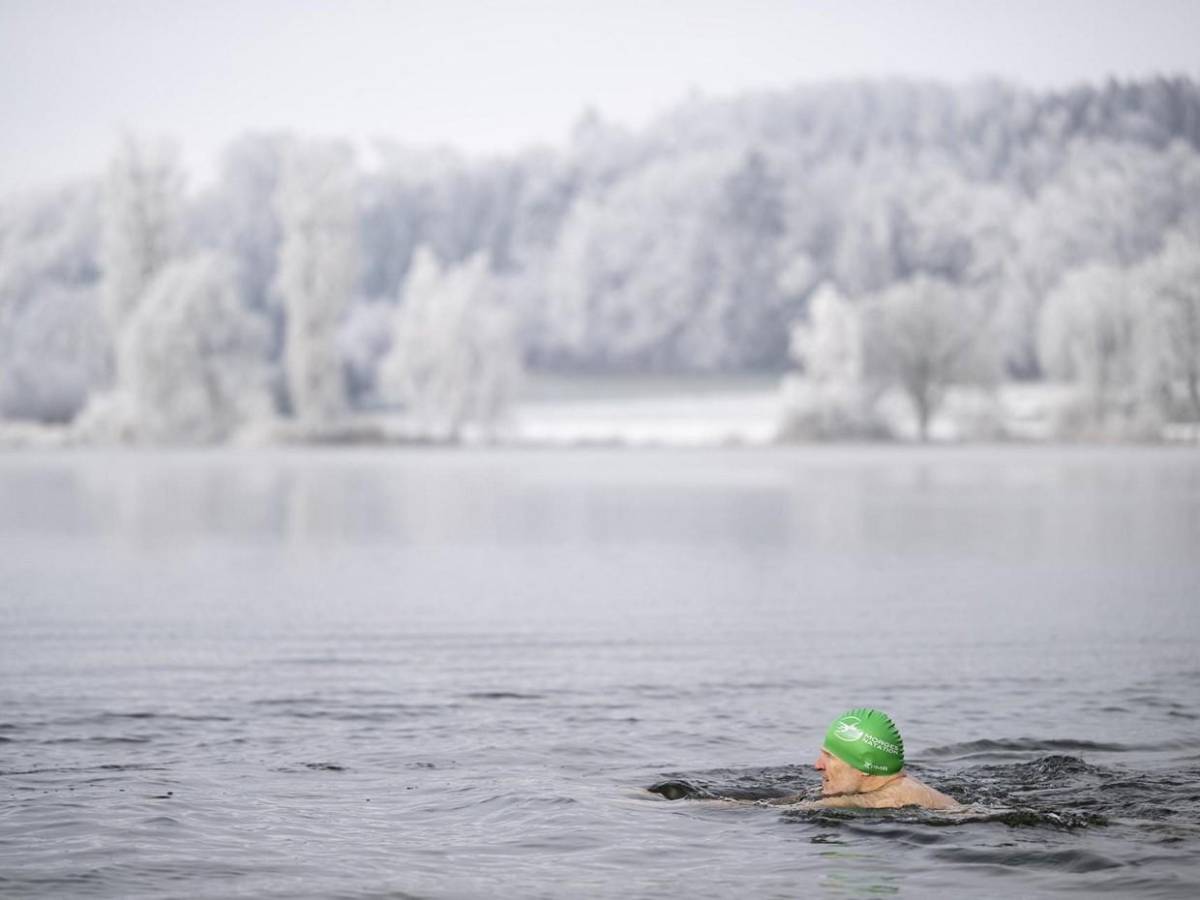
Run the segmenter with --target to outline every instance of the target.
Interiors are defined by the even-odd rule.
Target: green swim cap
[[[902,769],[904,762],[903,742],[895,725],[886,713],[868,708],[858,708],[846,712],[831,724],[826,734],[823,746],[832,754],[862,772],[874,775],[894,774]]]

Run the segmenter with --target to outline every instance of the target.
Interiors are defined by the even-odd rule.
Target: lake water
[[[1156,448],[826,448],[735,451],[307,451],[0,455],[0,895],[22,897],[657,897],[1090,894],[1195,897],[1200,887],[1200,453]],[[810,763],[830,718],[856,705],[881,706],[898,721],[915,771],[973,807],[962,819],[915,812],[820,814],[695,797],[760,798],[818,788]]]

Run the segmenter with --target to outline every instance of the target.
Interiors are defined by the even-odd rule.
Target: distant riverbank
[[[814,441],[790,426],[811,399],[811,388],[803,378],[760,374],[741,376],[535,376],[527,379],[521,396],[505,421],[487,433],[469,428],[456,437],[423,433],[401,411],[385,408],[361,410],[320,426],[280,418],[256,424],[233,439],[232,445],[484,445],[562,448],[595,446],[630,447],[754,447]],[[1072,399],[1068,386],[1041,383],[1010,383],[991,390],[953,388],[931,424],[929,438],[932,443],[1044,443],[1062,440],[1055,424]],[[0,449],[45,449],[102,444],[67,426],[0,421]],[[875,440],[881,443],[916,443],[916,423],[905,397],[895,392],[879,396],[876,405],[883,431]],[[1178,422],[1162,425],[1160,438],[1146,443],[1200,444],[1200,423]]]

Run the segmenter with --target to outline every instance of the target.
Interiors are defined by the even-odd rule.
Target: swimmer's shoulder
[[[914,777],[905,774],[905,777],[875,792],[824,797],[810,804],[810,808],[836,808],[891,809],[906,807],[917,807],[942,810],[957,809],[961,805],[952,798],[930,787]]]
[[[924,808],[941,810],[958,808],[962,806],[956,800],[928,785],[913,776],[906,774],[899,786],[898,794],[906,802],[902,805],[916,805]]]

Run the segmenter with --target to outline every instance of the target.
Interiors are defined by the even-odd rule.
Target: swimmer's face
[[[822,748],[813,767],[822,774],[822,796],[828,796],[838,794],[851,794],[859,792],[864,774]]]

